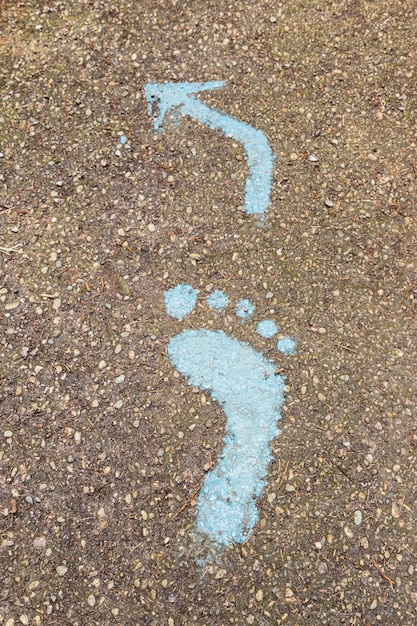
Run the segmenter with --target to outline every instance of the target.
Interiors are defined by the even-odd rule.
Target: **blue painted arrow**
[[[247,155],[249,174],[246,184],[245,195],[245,209],[248,214],[259,215],[264,214],[269,205],[273,168],[274,156],[264,133],[239,120],[210,108],[194,97],[196,93],[223,87],[226,83],[222,81],[209,81],[204,83],[194,82],[172,83],[161,84],[157,83],[148,83],[145,87],[145,93],[149,108],[149,114],[153,115],[153,106],[156,102],[159,107],[159,113],[154,120],[154,127],[156,131],[160,130],[166,113],[171,109],[175,109],[193,118],[215,130],[221,130],[227,137],[231,136],[237,141],[243,144]]]

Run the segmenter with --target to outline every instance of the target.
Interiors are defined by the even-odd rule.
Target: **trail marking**
[[[246,152],[249,171],[245,191],[245,209],[248,214],[255,215],[261,215],[265,213],[269,204],[273,170],[274,156],[265,134],[246,123],[210,108],[194,97],[196,93],[224,87],[226,83],[222,81],[209,81],[204,83],[194,82],[170,83],[148,83],[145,87],[145,95],[148,102],[149,114],[153,116],[153,108],[156,103],[159,108],[159,113],[154,119],[154,127],[157,132],[161,129],[165,116],[169,110],[177,110],[183,114],[191,117],[212,129],[222,131],[227,137],[231,136],[235,140],[242,143]]]
[[[197,538],[204,535],[221,548],[246,541],[251,534],[258,519],[257,501],[264,489],[269,464],[272,458],[270,444],[279,432],[278,424],[281,418],[281,409],[284,399],[285,382],[282,376],[278,374],[275,364],[247,343],[238,340],[219,330],[215,331],[202,328],[182,331],[171,339],[168,345],[168,354],[173,366],[187,378],[190,385],[209,392],[214,400],[218,402],[226,414],[226,433],[223,450],[214,469],[208,473],[198,499],[197,508]],[[198,293],[189,285],[181,284],[165,292],[165,305],[168,313],[180,321],[195,308]],[[214,291],[207,299],[207,304],[214,310],[221,310],[228,305],[229,299],[222,291]],[[279,331],[273,319],[258,323],[257,333],[270,339]],[[295,350],[295,343],[292,339],[291,349]]]

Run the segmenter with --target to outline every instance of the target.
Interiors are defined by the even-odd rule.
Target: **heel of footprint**
[[[186,377],[190,385],[210,392],[213,399],[219,403],[227,416],[225,444],[216,466],[207,476],[199,497],[197,507],[197,533],[225,548],[233,542],[242,544],[251,534],[258,518],[256,503],[263,490],[269,464],[271,460],[270,443],[279,432],[278,425],[281,418],[280,410],[283,403],[285,386],[283,377],[277,374],[275,364],[247,343],[236,339],[222,331],[202,329],[184,330],[169,341],[168,354],[173,366]],[[179,320],[190,314],[196,306],[198,293],[192,286],[181,284],[165,292],[165,304],[168,314]],[[221,291],[214,291],[207,298],[208,307],[220,312],[229,305],[229,298]],[[272,339],[279,332],[274,320],[261,320],[257,326],[257,332],[265,338]],[[253,316],[255,308],[248,299],[238,301],[235,310],[236,315],[243,321]],[[285,354],[292,354],[295,350],[295,343],[289,336],[280,338],[276,347]]]

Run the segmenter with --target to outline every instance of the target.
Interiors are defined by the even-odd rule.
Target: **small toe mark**
[[[257,324],[257,333],[263,337],[269,339],[275,336],[278,331],[277,326],[273,320],[263,320]]]
[[[255,308],[252,304],[248,299],[243,299],[238,302],[236,306],[236,315],[241,318],[244,319],[249,318],[254,312]]]
[[[228,304],[229,300],[226,294],[219,290],[215,290],[209,295],[207,299],[207,303],[209,307],[215,310],[221,310],[225,308]]]
[[[296,350],[296,343],[291,337],[287,336],[278,341],[277,346],[278,350],[282,352],[283,354],[288,355],[294,354]]]
[[[175,287],[170,289],[165,292],[165,305],[167,313],[176,319],[181,320],[193,310],[196,304],[198,291],[191,286],[186,284],[180,284]]]

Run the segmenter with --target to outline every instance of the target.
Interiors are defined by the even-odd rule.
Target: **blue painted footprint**
[[[225,444],[217,465],[207,476],[199,497],[197,508],[197,534],[205,536],[220,546],[226,547],[233,543],[244,543],[251,534],[258,518],[256,502],[264,489],[268,466],[271,460],[270,444],[279,432],[278,423],[281,418],[280,410],[283,403],[285,386],[283,377],[276,374],[276,365],[250,345],[234,338],[221,331],[199,330],[185,330],[171,339],[168,346],[168,354],[172,363],[188,380],[189,384],[202,390],[209,390],[212,396],[222,407],[227,417]],[[190,314],[196,305],[198,292],[189,285],[180,284],[165,293],[165,304],[168,314],[179,320]],[[220,311],[229,305],[228,297],[222,291],[213,291],[207,299],[207,303],[211,308]],[[262,320],[257,327],[257,332],[265,338],[273,338],[278,330],[274,320]],[[244,320],[253,314],[254,308],[249,300],[242,300],[236,305],[235,314]],[[295,353],[295,343],[289,336],[278,340],[277,348],[285,354]]]

